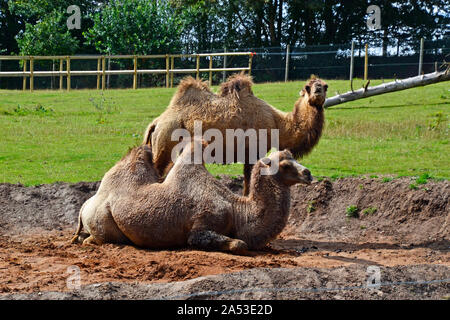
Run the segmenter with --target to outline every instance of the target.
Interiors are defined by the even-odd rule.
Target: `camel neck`
[[[285,126],[287,130],[283,136],[284,137],[283,141],[280,141],[280,149],[288,148],[296,158],[301,157],[309,153],[319,140],[323,129],[324,119],[323,108],[310,105],[305,97],[297,101],[292,112],[286,115]]]
[[[235,217],[236,237],[243,240],[248,244],[250,248],[259,248],[263,246],[278,235],[286,225],[290,204],[290,188],[282,184],[273,176],[252,175],[252,184],[248,198],[240,198],[235,208]]]

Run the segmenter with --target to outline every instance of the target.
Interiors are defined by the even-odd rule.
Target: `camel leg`
[[[253,164],[249,164],[245,163],[244,166],[244,183],[243,194],[244,196],[248,196],[249,192],[250,184],[251,173],[253,168]]]
[[[244,241],[237,239],[233,239],[229,237],[219,234],[213,231],[207,230],[199,230],[191,232],[191,233],[188,239],[188,244],[197,248],[209,250],[230,251],[237,254],[245,254],[247,251],[247,245]]]

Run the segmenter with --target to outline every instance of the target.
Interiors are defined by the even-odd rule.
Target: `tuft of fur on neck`
[[[260,171],[265,165],[259,162],[253,167],[251,180],[250,193],[248,197],[239,197],[235,204],[234,220],[235,229],[234,233],[237,238],[241,239],[247,243],[250,249],[258,249],[263,247],[280,233],[286,225],[290,206],[290,189],[287,185],[282,184],[277,175],[261,175]]]

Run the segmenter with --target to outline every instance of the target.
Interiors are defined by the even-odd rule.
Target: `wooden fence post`
[[[52,73],[53,71],[51,78],[50,77],[51,90],[53,90],[54,81],[54,77],[55,78],[53,73],[55,72],[55,60],[52,59]]]
[[[111,76],[109,73],[107,76],[106,84],[106,88],[109,89],[110,87],[110,80]],[[110,57],[111,55],[109,51],[108,58],[108,69],[106,70],[110,71],[111,69],[111,59]]]
[[[105,56],[102,56],[102,86],[102,90],[105,90],[106,82],[106,63]]]
[[[212,86],[212,69],[211,71],[212,67],[212,57],[210,54],[209,59],[210,59],[209,64],[209,86]]]
[[[170,82],[169,75],[169,56],[170,55],[166,54],[166,88],[169,88],[169,80]]]
[[[170,85],[171,89],[173,87],[173,83],[174,73],[172,72],[170,75]],[[173,71],[174,69],[174,58],[172,55],[171,60],[171,70]]]
[[[285,70],[285,82],[289,81],[288,80],[289,68],[289,59],[290,49],[290,45],[287,45],[286,52]]]
[[[368,77],[368,45],[366,42],[365,47],[365,59],[364,76],[364,80],[366,81]]]
[[[133,89],[137,89],[137,56],[135,55],[133,59],[134,65],[133,84]]]
[[[30,92],[33,92],[34,88],[34,60],[33,56],[30,56]]]
[[[199,76],[200,62],[200,57],[197,53],[196,62],[196,79],[199,80]]]
[[[63,59],[60,59],[60,65],[59,72],[60,70],[59,83],[59,89],[62,90],[63,88],[63,77],[62,73],[63,71]]]
[[[418,75],[420,75],[422,74],[423,66],[423,60],[424,44],[424,38],[421,38],[420,43],[420,47],[419,64]]]
[[[70,56],[67,56],[66,60],[67,76],[67,91],[70,91],[71,87],[71,77],[70,72],[71,68],[70,63]]]
[[[226,69],[227,61],[227,55],[224,55],[224,61],[223,68]],[[226,80],[226,72],[224,69],[223,74],[223,82],[227,81]],[[224,47],[224,53],[228,52],[227,51],[226,47]]]
[[[253,53],[251,53],[249,57],[249,69],[248,74],[250,77],[251,73],[252,65]]]
[[[100,88],[100,79],[101,63],[101,58],[98,58],[97,61],[97,89],[98,91]]]
[[[27,78],[24,74],[23,79],[23,91],[25,91],[27,86]],[[23,60],[23,72],[26,72],[27,70],[27,60]]]

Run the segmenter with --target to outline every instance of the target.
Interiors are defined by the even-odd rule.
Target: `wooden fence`
[[[29,77],[29,88],[32,93],[34,86],[34,77],[50,77],[59,76],[59,89],[63,90],[63,77],[67,77],[67,90],[69,91],[71,87],[71,76],[97,76],[97,89],[106,89],[106,75],[133,75],[133,89],[137,89],[137,76],[140,74],[166,74],[166,87],[173,87],[173,74],[195,74],[198,80],[201,72],[209,72],[209,83],[212,84],[212,72],[227,72],[246,71],[251,74],[252,60],[254,53],[250,52],[224,52],[220,53],[183,54],[147,55],[116,55],[112,56],[94,55],[64,56],[0,56],[0,60],[18,60],[23,62],[23,71],[0,71],[0,77],[23,77],[23,90],[27,90],[27,80]],[[249,57],[248,66],[244,67],[228,68],[213,68],[212,61],[214,56],[243,56],[246,55]],[[106,70],[106,59],[133,59],[133,70]],[[166,64],[166,69],[137,69],[139,59],[165,59]],[[34,71],[34,63],[37,60],[59,60],[59,71]],[[70,63],[73,60],[97,60],[97,70],[71,70]],[[196,58],[196,69],[175,69],[174,59],[179,58],[189,58],[187,57]],[[200,68],[200,58],[209,56],[209,68]],[[64,71],[64,60],[66,63],[66,68]]]

